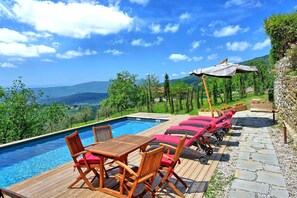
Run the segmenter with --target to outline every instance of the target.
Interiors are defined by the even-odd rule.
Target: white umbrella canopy
[[[234,76],[237,73],[243,73],[254,72],[258,72],[258,70],[256,66],[247,66],[233,63],[225,62],[224,62],[217,65],[211,67],[205,68],[201,68],[190,72],[190,75],[200,76],[204,75],[218,77],[224,77],[226,78]]]
[[[205,78],[206,75],[209,76],[225,78],[230,78],[236,74],[237,73],[242,73],[257,72],[258,74],[258,70],[256,66],[247,66],[228,62],[228,59],[226,59],[217,65],[211,67],[198,69],[191,72],[190,71],[190,75],[201,76],[202,78],[208,101],[212,116],[213,117],[214,116],[210,98],[209,95],[207,86]]]

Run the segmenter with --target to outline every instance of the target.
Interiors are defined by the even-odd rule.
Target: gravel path
[[[231,136],[228,145],[222,158],[218,166],[215,174],[213,180],[213,187],[211,183],[209,188],[216,191],[214,194],[208,194],[207,198],[208,197],[228,197],[230,196],[229,192],[232,190],[231,185],[234,178],[237,162],[239,155],[239,142],[242,141],[243,136],[242,132],[242,127],[246,123],[239,123],[243,121],[241,119],[238,120],[234,119],[235,122],[238,121],[234,126],[232,130],[229,134]],[[283,145],[283,133],[282,128],[275,126],[267,127],[275,151],[278,158],[279,165],[280,169],[280,174],[282,174],[285,180],[287,189],[289,193],[289,197],[297,197],[297,151],[293,149],[290,144]],[[244,112],[239,112],[234,117],[244,117],[249,116],[267,118],[272,119],[272,113],[252,113],[248,111]],[[214,186],[218,186],[222,185],[221,189]],[[269,120],[266,124],[271,122]],[[267,195],[271,198],[273,196]],[[263,122],[263,127],[265,124]],[[257,196],[258,198],[260,194]]]

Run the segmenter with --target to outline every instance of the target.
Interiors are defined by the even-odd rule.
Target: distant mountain
[[[182,77],[184,78],[170,80],[170,84],[172,84],[180,82],[185,82],[185,83],[190,85],[194,85],[196,86],[201,80],[201,78],[196,76],[185,76],[187,77]]]
[[[35,92],[37,92],[40,90],[44,92],[43,98],[49,97],[50,98],[56,98],[68,96],[83,93],[107,93],[107,90],[110,83],[109,81],[95,81],[91,82],[83,83],[71,86],[61,86],[55,87],[37,88],[33,88],[31,89]]]
[[[55,98],[51,98],[47,100],[45,99],[40,100],[39,102],[43,103],[50,104],[55,101],[60,104],[71,105],[82,105],[86,104],[87,105],[91,105],[93,104],[98,105],[100,102],[101,101],[108,97],[108,94],[106,93],[90,93],[86,92],[88,93],[83,93],[77,94],[61,97]]]

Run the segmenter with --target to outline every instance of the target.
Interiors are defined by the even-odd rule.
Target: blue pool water
[[[29,142],[0,149],[0,187],[7,187],[41,173],[63,164],[72,160],[71,156],[65,141],[64,137],[74,131],[70,131],[65,133],[47,137]],[[130,134],[135,134],[152,127],[160,124],[160,121],[152,120],[146,120],[142,119],[141,121],[134,119],[121,119],[118,121],[112,121],[111,126],[114,137],[129,133]],[[78,130],[84,146],[93,143],[94,139],[91,127]]]

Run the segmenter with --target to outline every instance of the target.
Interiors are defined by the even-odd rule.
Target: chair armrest
[[[159,143],[160,146],[164,146],[168,148],[167,154],[168,153],[169,154],[170,153],[170,149],[176,150],[177,148],[171,145],[163,143]]]
[[[89,147],[94,146],[100,143],[101,142],[94,142],[96,143],[92,143],[88,145],[84,146],[84,148],[88,148]]]
[[[115,163],[116,163],[121,167],[128,171],[131,175],[133,175],[137,177],[137,175],[132,169],[122,162],[118,161],[115,161]]]
[[[74,157],[78,157],[76,156],[82,155],[87,153],[87,151],[82,151],[78,153],[77,153],[71,156]]]

